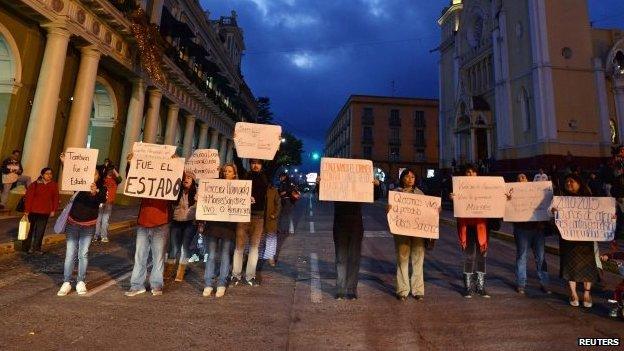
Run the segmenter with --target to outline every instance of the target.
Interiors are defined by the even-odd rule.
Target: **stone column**
[[[212,149],[218,149],[219,145],[219,132],[215,129],[211,129],[209,135],[210,133],[210,143],[209,147]]]
[[[624,81],[621,86],[616,86],[615,91],[615,102],[617,118],[618,131],[618,135],[621,141],[624,136]]]
[[[226,161],[227,143],[227,139],[225,135],[221,134],[220,137],[219,155],[220,159],[220,164],[222,165],[227,162]]]
[[[477,159],[477,152],[476,148],[477,144],[476,139],[476,131],[473,127],[470,130],[470,151],[469,162],[474,163]]]
[[[90,118],[93,107],[93,100],[99,61],[101,54],[96,48],[90,46],[81,48],[81,59],[76,84],[74,90],[73,101],[70,112],[65,139],[65,149],[69,147],[78,147],[82,148],[86,147],[88,133],[89,131]]]
[[[208,126],[205,122],[200,125],[200,130],[198,148],[200,149],[204,149],[208,147]]]
[[[124,179],[125,177],[126,163],[126,157],[130,152],[131,154],[134,143],[138,141],[141,131],[141,126],[143,115],[145,96],[145,82],[141,79],[135,79],[133,82],[132,94],[129,104],[122,151],[119,165],[120,173]],[[122,186],[117,188],[122,191]]]
[[[70,36],[70,32],[65,28],[57,26],[47,26],[48,34],[42,62],[26,133],[22,161],[25,175],[30,176],[33,180],[38,177],[42,168],[48,166],[49,159],[57,111],[59,95]]]
[[[143,131],[143,141],[149,143],[155,143],[157,139],[158,127],[160,115],[160,105],[162,97],[162,92],[158,89],[149,90],[149,96],[148,107],[146,115],[145,120]]]
[[[179,106],[176,104],[170,104],[168,107],[168,111],[167,118],[165,134],[164,144],[169,145],[175,145],[175,138],[177,133],[178,123]]]
[[[193,145],[194,134],[195,116],[190,114],[186,116],[185,130],[183,142],[183,146],[182,157],[188,158],[191,154]]]
[[[234,144],[232,140],[228,139],[227,142],[227,143],[226,162],[229,163],[233,161],[233,158]]]
[[[607,144],[611,144],[610,135],[610,121],[608,107],[608,100],[606,87],[607,87],[602,60],[600,57],[593,58],[594,72],[598,101],[598,109],[600,121],[601,138],[601,142]]]

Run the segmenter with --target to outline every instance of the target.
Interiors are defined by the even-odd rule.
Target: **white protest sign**
[[[135,143],[133,150],[133,156],[131,160],[128,176],[125,181],[124,194],[133,197],[148,198],[168,200],[176,200],[181,189],[182,178],[185,164],[184,158],[171,158],[176,147],[173,147],[173,153],[170,145],[161,145],[142,143]]]
[[[63,173],[62,177],[61,190],[66,191],[90,191],[91,184],[94,182],[94,178],[99,150],[95,149],[77,148],[68,148],[65,152],[65,156],[63,166]]]
[[[556,210],[554,218],[556,225],[560,232],[563,239],[571,241],[612,241],[614,237],[616,224],[616,218],[615,199],[611,197],[585,197],[563,196],[554,196],[552,204],[552,208]]]
[[[196,220],[232,222],[249,222],[251,213],[251,192],[252,182],[248,180],[205,179],[199,180],[198,199],[196,209]]]
[[[453,186],[453,194],[454,216],[460,218],[500,218],[504,217],[506,204],[505,187],[504,179],[500,177],[474,176],[461,176],[452,178]]]
[[[373,166],[372,161],[368,160],[331,158],[321,158],[321,177],[319,193],[319,199],[323,201],[363,202],[374,203]]]
[[[213,179],[219,177],[219,168],[220,162],[218,149],[199,149],[194,151],[192,156],[186,161],[185,168],[186,172],[194,174],[196,179]]]
[[[245,122],[237,122],[235,125],[235,132],[234,141],[238,157],[243,158],[253,158],[267,160],[272,160],[280,146],[282,126],[249,123]]]
[[[541,181],[537,182],[518,182],[506,183],[506,193],[510,195],[510,199],[506,202],[504,221],[509,222],[521,222],[544,221],[549,221],[551,217],[549,208],[553,198],[553,193],[552,182],[548,181]]]
[[[410,236],[433,239],[439,239],[439,209],[441,206],[441,198],[403,192],[389,191],[388,202],[391,208],[387,215],[390,232],[394,234]]]

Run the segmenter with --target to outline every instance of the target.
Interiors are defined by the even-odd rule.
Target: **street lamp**
[[[285,143],[286,142],[286,138],[281,138],[281,143]]]

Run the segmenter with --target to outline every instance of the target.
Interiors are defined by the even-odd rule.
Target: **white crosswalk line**
[[[322,303],[322,296],[321,283],[318,262],[318,257],[316,253],[310,253],[311,276],[310,283],[311,291],[310,296],[312,303]]]
[[[315,230],[314,223],[315,222],[311,221],[309,223],[309,232],[311,233],[315,233]]]

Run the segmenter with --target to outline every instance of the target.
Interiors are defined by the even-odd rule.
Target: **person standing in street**
[[[266,207],[264,225],[265,243],[262,258],[268,262],[269,266],[275,267],[276,263],[276,257],[278,242],[278,224],[280,220],[281,203],[282,203],[277,189],[272,184],[267,188]]]
[[[1,170],[2,176],[2,192],[0,196],[0,208],[5,208],[7,203],[10,191],[13,187],[19,183],[22,183],[27,189],[31,182],[31,178],[27,176],[23,175],[23,168],[20,161],[21,157],[21,150],[13,150],[12,154],[2,162]]]
[[[150,286],[152,295],[157,296],[162,295],[164,283],[163,276],[165,257],[165,250],[169,232],[169,227],[171,220],[171,201],[159,199],[143,198],[140,205],[137,221],[137,232],[134,261],[134,265],[130,281],[131,285],[129,291],[125,292],[126,296],[132,297],[146,292],[145,283],[147,276],[147,265],[150,252],[152,256],[152,266],[150,276]],[[127,159],[129,164],[133,156],[131,152]],[[126,169],[130,169],[129,165]]]
[[[398,300],[405,301],[410,294],[417,300],[422,300],[424,297],[424,274],[423,270],[425,253],[425,239],[423,238],[400,235],[393,235],[395,240],[397,262],[396,275],[396,295]],[[399,182],[400,187],[394,190],[395,191],[423,195],[423,192],[415,186],[416,182],[415,172],[408,168],[402,171],[400,175]],[[411,260],[412,276],[409,275],[409,268],[410,258]],[[388,206],[389,212],[392,206]]]
[[[201,221],[198,226],[198,231],[204,234],[205,239],[204,243],[208,257],[205,263],[205,272],[204,276],[205,286],[202,295],[208,298],[212,293],[213,289],[213,281],[215,270],[217,253],[219,253],[220,259],[220,268],[217,280],[215,297],[223,297],[226,291],[228,277],[230,272],[231,258],[230,250],[236,235],[236,222],[223,222]],[[231,163],[227,163],[220,169],[220,178],[230,180],[238,179],[237,167]],[[220,250],[217,250],[220,242]]]
[[[182,188],[174,205],[173,214],[173,219],[170,229],[170,249],[165,271],[167,276],[174,268],[177,259],[178,263],[175,281],[182,282],[184,279],[186,268],[190,254],[190,246],[196,232],[195,221],[197,186],[192,173],[185,173],[183,177]]]
[[[106,201],[100,206],[95,233],[95,240],[101,239],[103,243],[109,243],[108,234],[108,230],[110,218],[115,200],[116,200],[117,187],[121,183],[122,179],[118,172],[112,164],[108,164],[107,168],[102,168],[104,176],[104,184],[107,190],[107,194]]]
[[[106,201],[106,190],[103,179],[100,175],[100,171],[94,171],[94,182],[91,184],[90,191],[80,191],[73,201],[67,220],[66,229],[66,253],[64,265],[64,282],[57,294],[59,296],[66,296],[71,290],[71,278],[74,270],[76,255],[78,259],[78,269],[76,291],[79,295],[83,295],[87,293],[87,289],[85,281],[88,263],[88,252],[95,230],[100,205]],[[62,154],[62,161],[65,159]]]
[[[25,200],[25,212],[31,224],[27,239],[23,241],[23,250],[27,250],[29,254],[35,253],[42,254],[42,243],[47,223],[49,218],[54,216],[58,209],[59,205],[59,191],[58,184],[53,179],[53,172],[51,168],[46,167],[41,170],[40,177],[28,187]]]
[[[549,277],[546,269],[545,256],[545,230],[547,223],[543,222],[513,222],[513,231],[516,247],[516,291],[520,294],[524,295],[527,282],[527,260],[529,249],[532,249],[535,258],[537,274],[540,282],[540,290],[548,295],[552,292],[548,289]],[[526,175],[520,172],[517,177],[517,182],[528,182]],[[511,200],[513,194],[507,194],[508,200]]]
[[[279,222],[279,231],[282,233],[294,234],[294,225],[292,217],[292,212],[294,205],[292,197],[293,192],[297,190],[296,186],[290,179],[287,173],[283,172],[279,174],[279,194],[281,201],[281,214]]]
[[[251,217],[250,222],[237,223],[236,232],[236,245],[233,258],[232,285],[236,286],[243,282],[242,277],[243,255],[246,246],[249,241],[249,255],[248,255],[244,282],[251,286],[256,286],[260,284],[256,277],[256,271],[259,254],[259,245],[261,241],[264,227],[264,221],[266,205],[266,196],[269,182],[266,176],[262,170],[263,166],[262,161],[258,159],[250,159],[250,165],[251,171],[243,178],[252,181],[252,194]]]

